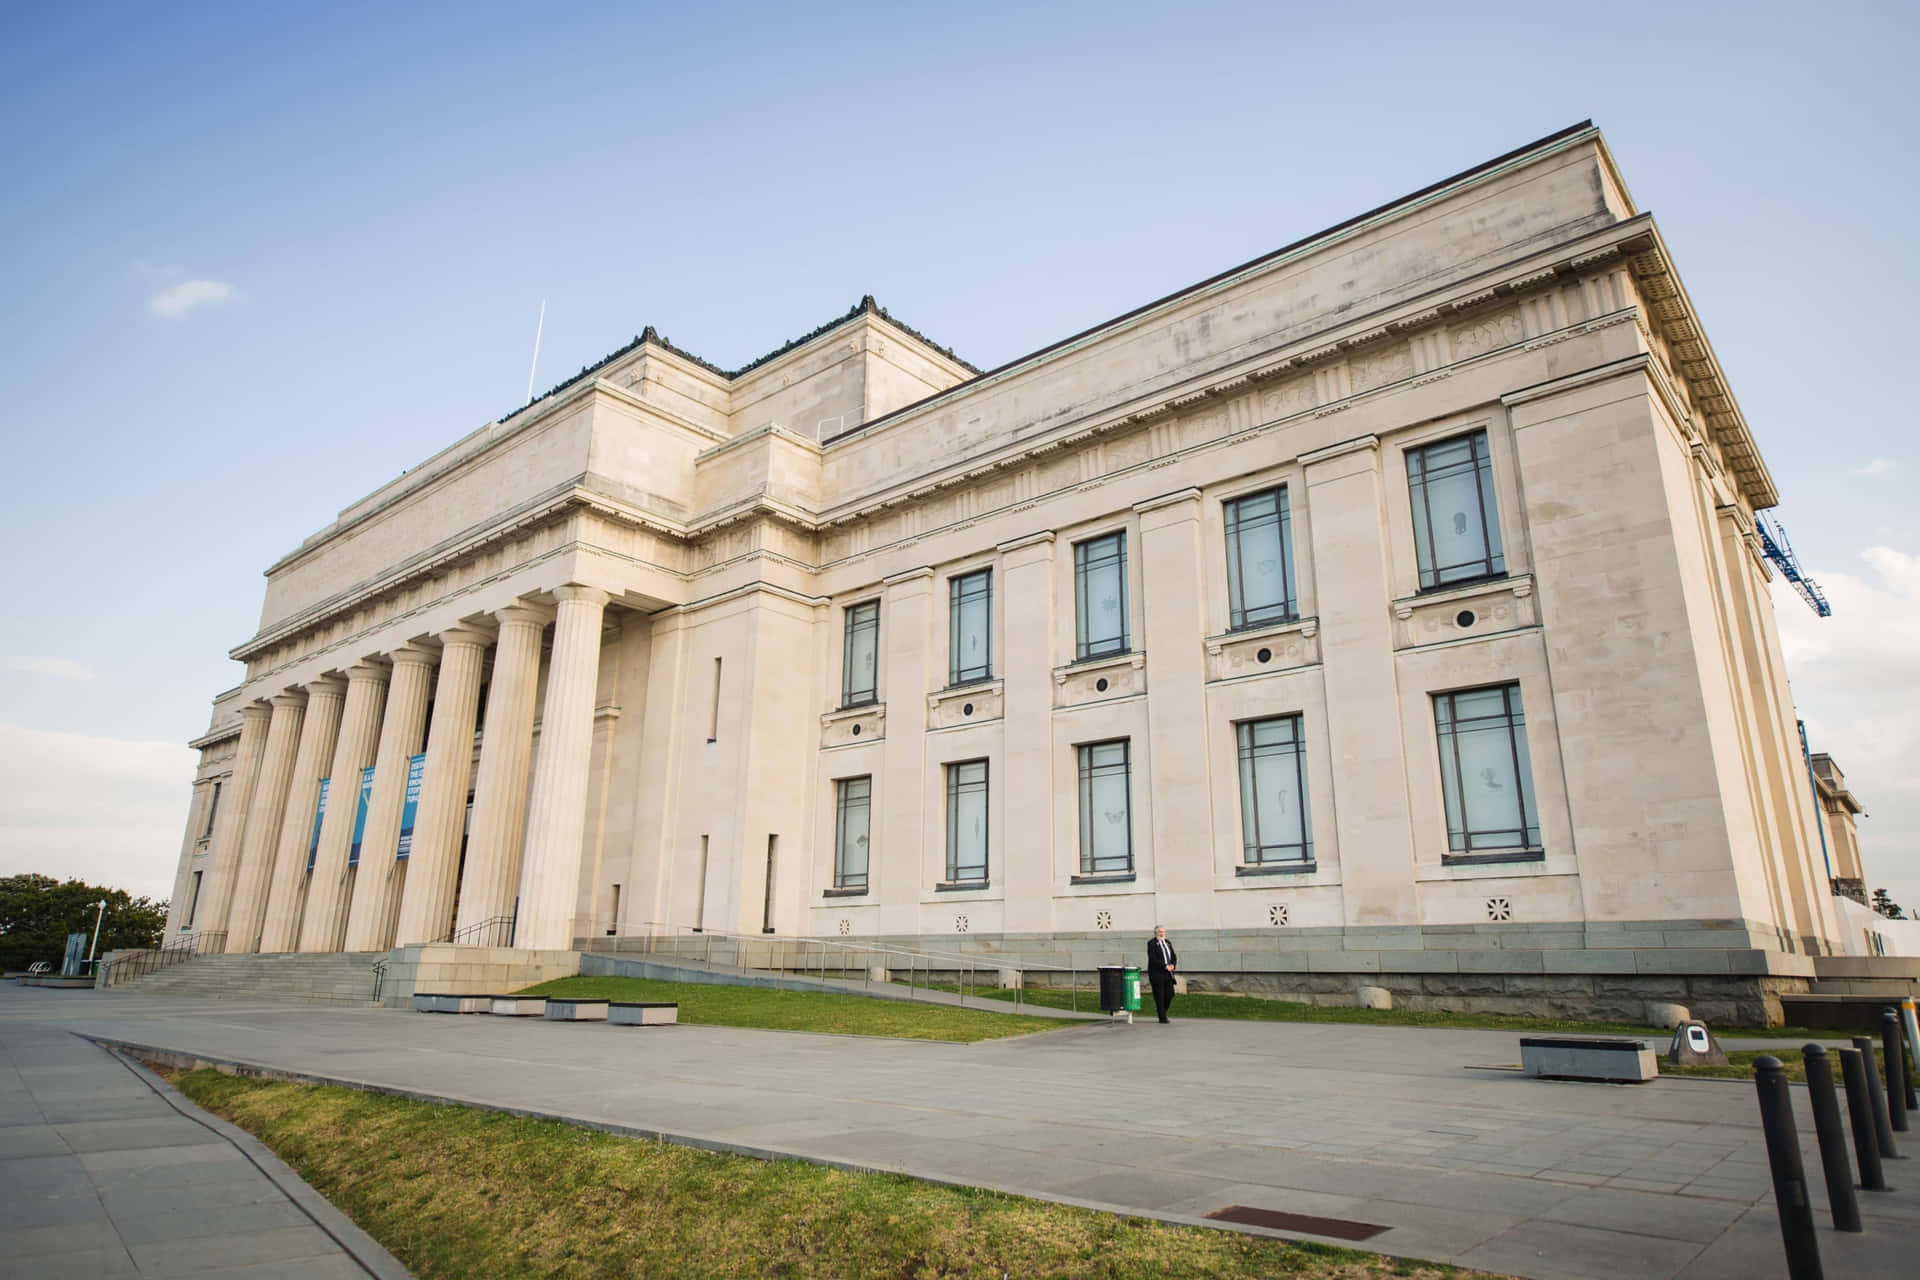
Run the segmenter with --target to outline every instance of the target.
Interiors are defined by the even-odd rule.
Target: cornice
[[[241,731],[241,724],[234,724],[211,730],[200,737],[189,741],[186,745],[189,749],[202,750],[217,743],[238,737]]]
[[[1343,441],[1299,455],[1297,461],[1303,468],[1318,463],[1329,461],[1350,454],[1362,452],[1378,452],[1379,440],[1376,435],[1368,434]]]
[[[714,607],[750,595],[763,593],[810,608],[824,608],[832,603],[828,597],[807,595],[770,582],[754,581],[708,596],[681,604],[668,606],[655,615],[683,615]]]

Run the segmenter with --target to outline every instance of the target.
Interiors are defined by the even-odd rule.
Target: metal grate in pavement
[[[1388,1231],[1388,1227],[1355,1221],[1292,1213],[1239,1205],[1230,1205],[1206,1214],[1205,1218],[1273,1229],[1297,1232],[1353,1241],[1363,1241]]]

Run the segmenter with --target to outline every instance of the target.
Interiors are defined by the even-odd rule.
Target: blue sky
[[[548,310],[538,381],[543,389],[652,325],[723,366],[742,362],[846,309],[864,293],[979,366],[990,366],[1586,117],[1602,126],[1639,204],[1655,212],[1783,494],[1782,517],[1808,569],[1835,597],[1832,620],[1779,606],[1801,712],[1875,814],[1864,826],[1873,880],[1920,904],[1920,637],[1920,518],[1914,514],[1908,304],[1916,283],[1914,5],[1500,6],[987,5],[178,6],[16,5],[0,10],[0,242],[8,246],[0,347],[9,465],[0,476],[0,588],[0,871],[44,867],[165,890],[185,815],[188,739],[205,728],[208,699],[241,674],[224,656],[257,622],[264,568],[351,501],[521,401],[540,300]]]

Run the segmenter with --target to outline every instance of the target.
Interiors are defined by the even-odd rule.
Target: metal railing
[[[512,945],[515,923],[515,916],[505,915],[484,920],[450,933],[438,942],[459,945],[507,947]]]
[[[371,999],[376,1002],[381,1000],[383,992],[385,978],[390,960],[384,958],[375,962],[372,967],[373,981]]]
[[[1024,975],[1033,971],[1067,975],[1071,1009],[1077,1012],[1079,966],[1072,960],[1065,966],[1010,957],[970,955],[819,938],[740,933],[645,921],[633,932],[610,938],[590,939],[587,950],[594,953],[664,955],[730,968],[794,974],[829,981],[857,982],[870,989],[876,970],[885,972],[882,981],[898,982],[904,970],[909,995],[920,989],[935,990],[937,982],[952,986],[964,1006],[970,991],[978,1001],[983,971],[996,987],[1001,969],[1018,969],[1023,979],[1013,987],[1013,1004],[1018,1009],[1024,1001]]]
[[[224,952],[226,931],[202,931],[178,938],[159,947],[128,952],[101,960],[96,976],[96,986],[120,985],[191,959],[197,955]]]

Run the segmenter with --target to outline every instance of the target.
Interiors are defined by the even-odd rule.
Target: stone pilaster
[[[490,635],[474,628],[457,627],[441,634],[442,650],[413,841],[404,880],[394,944],[399,946],[445,940],[450,927],[459,875],[459,859],[472,766],[475,725],[484,654]]]
[[[513,945],[538,950],[565,950],[574,944],[573,912],[578,898],[603,615],[608,593],[588,586],[566,585],[553,591],[558,604],[554,645],[550,662],[538,754],[527,812],[526,851],[520,885],[520,914]]]
[[[918,568],[884,578],[882,634],[893,638],[883,646],[884,684],[888,705],[886,734],[871,793],[868,863],[870,895],[880,903],[880,933],[908,935],[919,931],[929,692],[946,684],[945,643],[934,643],[935,627],[947,628],[947,589],[930,568]],[[831,871],[831,850],[823,864]]]
[[[998,593],[1005,620],[1004,759],[997,776],[989,777],[989,787],[998,792],[1002,814],[1000,847],[989,852],[1001,865],[989,869],[990,878],[1004,886],[1007,933],[1043,933],[1051,930],[1054,892],[1052,726],[1054,643],[1054,533],[1047,531],[1000,545],[1003,580]]]
[[[1135,805],[1143,789],[1150,795],[1153,880],[1159,912],[1174,919],[1214,922],[1212,811],[1209,753],[1198,746],[1206,741],[1205,652],[1202,637],[1206,636],[1199,490],[1189,489],[1135,505],[1140,521],[1143,636],[1150,693],[1147,710],[1150,757],[1147,777],[1134,778]]]
[[[1377,438],[1368,436],[1302,455],[1311,512],[1311,551],[1317,595],[1333,790],[1339,801],[1333,816],[1340,846],[1344,921],[1347,925],[1396,925],[1419,920],[1413,873],[1412,835],[1394,653],[1382,516],[1382,482]]]
[[[315,865],[308,885],[306,905],[299,932],[299,951],[329,952],[342,950],[355,868],[349,866],[353,830],[356,823],[363,771],[373,760],[390,671],[383,665],[364,662],[350,668],[344,706],[329,776],[334,779],[329,807],[322,821]]]
[[[374,778],[344,942],[346,951],[379,951],[391,947],[400,908],[406,866],[396,856],[404,807],[409,761],[422,744],[433,677],[434,654],[408,645],[392,653],[392,673],[379,739]]]
[[[456,933],[477,924],[512,915],[519,876],[529,780],[532,733],[543,630],[549,611],[518,603],[496,612],[500,625],[474,789],[474,808],[465,869],[461,877]]]
[[[195,927],[212,944],[212,935],[225,935],[246,824],[267,742],[271,708],[263,703],[254,703],[241,710],[242,725],[231,777],[213,833],[209,866]],[[224,939],[211,950],[224,949]]]
[[[302,732],[307,699],[304,692],[287,690],[270,698],[270,722],[246,818],[227,919],[226,952],[251,952],[256,951],[272,878],[273,858],[286,805],[289,783]]]
[[[307,861],[319,799],[319,785],[331,761],[338,734],[344,698],[345,680],[329,675],[309,682],[307,708],[287,795],[286,811],[281,824],[263,924],[257,949],[265,954],[295,950],[307,892]],[[350,793],[351,785],[342,787],[342,793]]]

